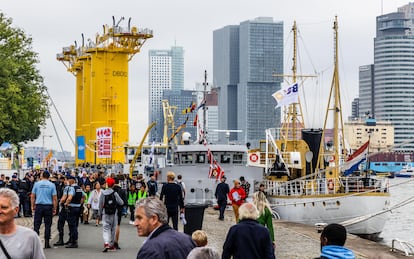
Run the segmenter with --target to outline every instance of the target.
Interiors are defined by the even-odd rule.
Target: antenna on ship
[[[203,143],[207,143],[206,118],[206,106],[204,103],[203,108],[203,117],[202,134],[203,134],[202,137],[201,142]],[[207,72],[205,69],[204,78],[203,87],[204,85],[203,94],[203,100],[202,102],[206,103],[206,95],[208,82],[207,81]]]

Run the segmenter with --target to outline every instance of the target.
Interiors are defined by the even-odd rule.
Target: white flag
[[[298,102],[298,84],[297,82],[288,87],[280,90],[272,94],[272,95],[275,99],[277,102],[277,106],[275,107],[285,106],[293,103]]]

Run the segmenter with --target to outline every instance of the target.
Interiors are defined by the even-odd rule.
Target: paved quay
[[[85,256],[89,259],[113,257],[114,256],[126,258],[136,258],[136,254],[145,238],[138,236],[135,227],[128,224],[129,218],[123,218],[121,226],[120,244],[121,250],[105,253],[101,252],[103,248],[102,227],[91,224],[87,225],[79,224],[79,248],[75,249],[70,249],[62,247],[57,247],[45,250],[46,257],[51,259],[58,258],[75,258],[78,256]],[[314,227],[285,221],[274,220],[275,235],[276,241],[276,257],[279,258],[305,259],[318,257],[320,253],[319,236]],[[228,229],[235,223],[232,210],[226,210],[224,221],[218,221],[218,212],[212,208],[207,208],[204,214],[203,229],[208,235],[209,245],[215,249],[221,254],[223,245]],[[401,258],[407,258],[404,256],[390,251],[389,247],[351,235],[348,236],[346,247],[352,249],[358,258],[386,259]],[[23,225],[32,228],[33,224],[33,218],[18,218],[16,220],[19,225]],[[57,241],[57,236],[56,225],[57,217],[54,217],[54,222],[52,226],[52,237],[51,244]],[[183,226],[180,221],[178,230],[182,231]],[[67,239],[67,228],[65,228],[65,242]],[[43,230],[40,235],[43,243]]]

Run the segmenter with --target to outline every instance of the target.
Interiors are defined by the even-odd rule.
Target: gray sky
[[[212,31],[228,25],[235,24],[261,16],[273,17],[275,21],[283,21],[285,30],[285,73],[289,73],[291,68],[291,48],[292,36],[290,32],[295,19],[300,30],[299,51],[304,63],[299,63],[300,73],[311,74],[316,70],[320,76],[307,82],[321,86],[326,93],[331,81],[331,68],[333,61],[333,45],[332,28],[334,17],[338,14],[339,26],[342,103],[345,115],[349,115],[352,99],[358,96],[358,66],[373,63],[373,39],[375,35],[375,18],[382,13],[396,12],[398,7],[408,4],[408,1],[396,0],[288,0],[258,0],[254,1],[240,0],[212,0],[208,1],[186,0],[153,0],[149,1],[127,0],[114,1],[102,0],[74,0],[70,1],[48,0],[3,0],[0,10],[13,20],[13,26],[21,28],[33,38],[33,48],[39,55],[40,62],[39,68],[51,95],[74,139],[75,125],[75,79],[56,58],[56,54],[61,52],[62,47],[71,45],[74,41],[81,42],[81,32],[88,38],[94,38],[97,32],[102,34],[102,24],[112,24],[112,16],[132,18],[131,24],[140,28],[149,28],[154,30],[154,38],[147,41],[139,54],[135,55],[129,66],[129,107],[130,143],[139,143],[148,125],[148,49],[168,49],[175,44],[184,48],[185,72],[185,88],[189,89],[194,87],[195,83],[203,81],[204,70],[209,71],[208,81],[212,80]],[[54,110],[52,114],[64,148],[74,154],[74,149]],[[54,137],[45,139],[45,147],[60,150],[57,138],[49,121],[47,126],[42,133]],[[311,112],[307,124],[314,127],[319,127],[320,116],[318,112]],[[42,137],[37,141],[28,144],[42,146]],[[311,100],[305,100],[305,106],[314,107]]]

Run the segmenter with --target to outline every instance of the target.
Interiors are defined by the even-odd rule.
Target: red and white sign
[[[102,127],[96,129],[96,138],[97,142],[96,146],[97,150],[97,158],[111,158],[112,144],[112,128],[110,127]]]
[[[255,166],[260,165],[260,152],[251,152],[253,153],[249,153],[248,158],[249,158],[248,161],[248,165]]]

